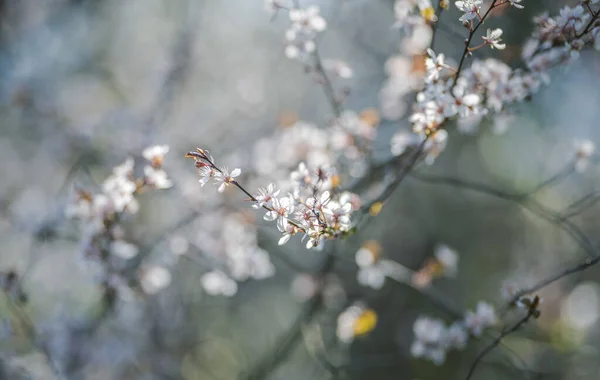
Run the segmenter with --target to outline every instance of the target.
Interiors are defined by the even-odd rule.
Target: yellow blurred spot
[[[381,247],[379,243],[377,241],[373,240],[368,240],[363,243],[362,247],[370,252],[375,260],[380,256]]]
[[[447,0],[440,0],[440,2],[439,3],[442,8],[446,10],[449,9],[449,1]]]
[[[436,17],[434,8],[430,6],[430,7],[425,8],[420,11],[422,17],[428,22],[433,22],[437,21],[437,17]]]
[[[369,214],[372,216],[376,216],[382,211],[383,207],[383,203],[381,202],[376,202],[371,206],[369,210]]]
[[[372,331],[375,327],[377,323],[377,314],[371,309],[366,309],[356,320],[353,327],[354,335],[359,336],[364,335]]]
[[[380,121],[380,116],[378,111],[374,108],[370,108],[363,110],[359,115],[361,120],[368,125],[374,127],[378,126]]]
[[[295,112],[291,111],[287,110],[289,111],[283,111],[279,116],[279,125],[284,128],[290,127],[294,125],[298,120],[298,116]]]
[[[341,180],[339,176],[337,175],[333,175],[331,178],[331,184],[332,188],[335,188],[339,186],[341,182]]]

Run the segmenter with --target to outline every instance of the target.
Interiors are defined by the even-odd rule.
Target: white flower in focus
[[[253,208],[258,209],[264,206],[270,207],[273,199],[277,197],[280,193],[280,189],[276,189],[275,184],[271,183],[265,188],[258,188],[258,194],[254,196],[256,199],[256,203],[252,205]]]
[[[156,145],[154,146],[150,146],[143,150],[142,155],[147,161],[151,162],[153,166],[157,167],[161,166],[165,156],[169,151],[169,145]]]
[[[589,164],[590,158],[594,155],[595,151],[595,147],[594,143],[590,140],[585,139],[576,143],[576,158],[575,167],[578,172],[582,172],[585,171]]]
[[[276,198],[272,199],[272,210],[267,212],[264,216],[264,220],[270,221],[277,220],[277,226],[280,232],[285,232],[287,228],[288,224],[288,215],[293,212],[294,208],[293,200],[289,197],[285,197],[281,198]]]
[[[456,276],[459,257],[456,251],[445,245],[440,245],[435,248],[435,257],[444,268],[444,274],[450,277],[454,277]]]
[[[139,249],[136,245],[120,240],[114,240],[110,246],[110,250],[112,254],[121,258],[125,260],[128,260],[138,255]]]
[[[497,320],[495,310],[493,306],[485,302],[479,302],[475,312],[469,311],[466,312],[464,320],[465,325],[470,331],[473,335],[477,337],[481,336],[483,330],[487,328],[496,324]]]
[[[239,176],[241,173],[241,169],[237,168],[230,173],[228,172],[227,168],[223,168],[221,172],[216,172],[218,173],[214,177],[217,183],[222,182],[218,189],[218,192],[222,193],[230,184],[235,182],[234,178]]]
[[[143,269],[143,271],[140,280],[140,284],[145,293],[150,294],[154,294],[160,291],[168,286],[171,282],[172,278],[171,274],[168,270],[163,267],[159,266],[151,266]]]
[[[486,36],[482,36],[482,38],[485,42],[486,44],[491,46],[492,49],[495,48],[499,50],[502,50],[506,48],[506,44],[502,43],[501,42],[501,37],[503,33],[502,29],[498,28],[496,29],[487,29],[487,33]]]
[[[426,68],[427,72],[426,81],[431,82],[439,79],[439,74],[441,70],[445,67],[444,62],[445,57],[444,54],[440,54],[436,55],[436,53],[431,49],[426,49],[429,56],[425,61]]]
[[[167,177],[167,173],[164,170],[155,168],[154,166],[145,166],[144,169],[145,179],[147,183],[151,185],[157,189],[166,189],[171,188],[173,184],[171,180]]]
[[[455,4],[458,9],[465,13],[458,19],[462,22],[469,21],[479,16],[479,10],[482,4],[482,0],[465,0],[463,1],[456,1]]]
[[[217,177],[218,172],[215,169],[208,165],[204,165],[199,168],[198,171],[199,176],[201,177],[199,181],[202,187],[212,179]]]

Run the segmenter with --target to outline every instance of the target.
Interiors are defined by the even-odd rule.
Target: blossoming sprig
[[[246,195],[255,203],[254,208],[262,208],[267,210],[267,215],[276,215],[285,220],[277,223],[283,228],[287,227],[288,222],[294,227],[301,231],[305,232],[304,228],[287,217],[288,211],[286,207],[282,207],[278,199],[273,197],[274,186],[271,187],[271,191],[270,198],[267,197],[269,187],[265,190],[261,189],[257,198],[249,192],[234,179],[241,174],[241,170],[237,168],[230,173],[225,169],[222,169],[215,165],[214,160],[207,150],[197,148],[196,151],[191,151],[186,154],[185,158],[194,158],[196,167],[199,168],[201,177],[200,182],[203,185],[212,179],[217,183],[220,183],[218,191],[223,192],[227,186],[234,185]],[[269,205],[272,202],[277,202],[273,207]],[[281,202],[288,206],[288,202]],[[269,220],[274,220],[278,217],[274,218]],[[255,206],[260,205],[260,207]]]
[[[93,266],[101,268],[100,277],[96,279],[103,285],[106,294],[114,294],[118,288],[130,283],[130,279],[124,277],[120,261],[129,260],[138,255],[139,247],[125,240],[125,234],[121,225],[124,218],[127,214],[135,214],[140,207],[137,199],[138,195],[147,190],[154,189],[166,189],[171,187],[172,183],[163,168],[164,158],[170,148],[165,145],[147,147],[142,154],[147,163],[144,167],[144,176],[136,177],[134,171],[134,160],[130,157],[122,164],[115,167],[111,175],[104,180],[101,192],[95,193],[82,189],[77,189],[73,203],[69,204],[65,212],[68,217],[79,220],[84,228],[85,234],[83,253],[87,263]],[[148,293],[152,293],[161,289],[169,283],[163,281],[161,286],[156,286],[150,291],[144,285],[145,274],[140,273],[141,278],[139,282],[143,290]]]
[[[351,223],[350,216],[354,207],[352,202],[353,196],[349,193],[333,194],[329,191],[332,187],[334,175],[331,169],[324,167],[320,167],[313,171],[308,168],[304,163],[300,163],[297,169],[290,174],[292,188],[286,196],[279,196],[281,189],[277,189],[273,183],[259,189],[257,194],[253,195],[238,183],[234,178],[240,174],[239,168],[230,173],[216,165],[213,159],[207,151],[199,148],[195,151],[187,152],[186,157],[194,159],[202,177],[200,181],[203,185],[210,180],[220,184],[220,191],[230,185],[234,185],[249,197],[250,201],[254,202],[253,208],[267,210],[263,218],[268,221],[276,221],[278,230],[283,234],[279,241],[279,245],[287,243],[291,236],[303,231],[307,248],[322,247],[323,240],[332,239],[347,234],[351,229]]]

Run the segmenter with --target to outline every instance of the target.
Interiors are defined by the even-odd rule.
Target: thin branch
[[[432,36],[431,40],[430,45],[429,47],[433,50],[434,50],[434,46],[436,34],[437,34],[438,24],[440,23],[440,19],[444,9],[442,6],[442,0],[438,1],[435,13],[436,13],[437,19],[432,25],[431,27],[432,31]]]
[[[319,74],[322,79],[322,82],[325,94],[334,112],[336,117],[340,117],[343,111],[340,102],[337,98],[337,96],[331,80],[327,74],[319,54],[318,49],[315,49],[313,55],[315,62],[315,71]]]
[[[514,325],[509,329],[503,331],[499,337],[498,337],[479,354],[474,362],[471,367],[465,380],[470,380],[475,370],[482,359],[501,343],[502,339],[518,330],[526,323],[530,320],[533,315],[532,311],[528,311],[528,313]]]
[[[461,71],[463,67],[464,62],[466,58],[470,53],[470,44],[476,32],[483,23],[487,17],[493,9],[504,4],[508,3],[508,1],[504,1],[498,4],[497,5],[498,0],[493,0],[490,6],[475,26],[475,27],[470,30],[468,37],[465,42],[465,47],[459,63],[458,67],[456,71],[453,87],[455,86],[460,76]]]
[[[555,225],[560,228],[573,238],[589,257],[594,258],[599,254],[588,236],[583,233],[580,228],[571,222],[562,218],[560,214],[548,208],[537,201],[524,196],[520,194],[506,192],[499,190],[487,185],[456,178],[440,176],[435,176],[418,173],[412,173],[411,177],[420,181],[430,183],[438,183],[485,193],[499,198],[517,203],[522,207],[543,219]]]
[[[288,357],[302,337],[302,327],[311,322],[323,304],[322,292],[316,292],[307,302],[290,327],[277,339],[277,343],[273,345],[273,350],[269,350],[252,368],[244,373],[240,378],[247,380],[255,380],[264,379],[281,365]],[[332,247],[323,264],[319,272],[320,277],[325,277],[333,268],[336,262],[335,247],[335,242],[332,242]]]

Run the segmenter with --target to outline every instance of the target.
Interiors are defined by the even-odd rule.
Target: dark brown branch
[[[533,313],[530,311],[514,325],[509,329],[503,331],[499,337],[498,337],[479,354],[470,368],[466,380],[470,380],[473,374],[475,370],[482,359],[501,343],[502,339],[518,330],[533,317]]]

